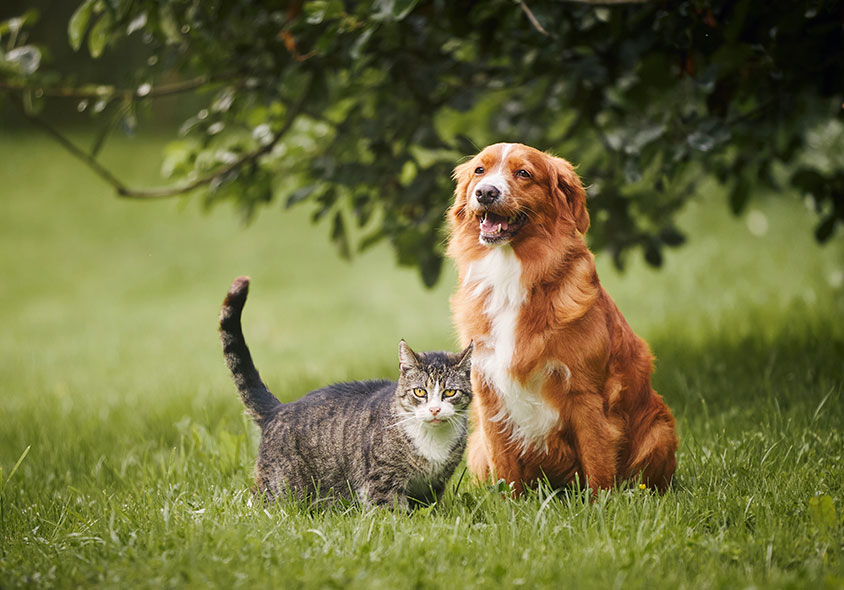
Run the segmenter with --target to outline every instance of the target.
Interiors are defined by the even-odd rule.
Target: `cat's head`
[[[442,352],[414,353],[403,339],[399,346],[400,376],[398,382],[397,393],[399,405],[405,414],[432,428],[464,416],[472,398],[471,381],[471,360],[473,349],[472,343],[459,354]]]

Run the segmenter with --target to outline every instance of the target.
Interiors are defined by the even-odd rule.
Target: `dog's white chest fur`
[[[484,298],[484,312],[491,322],[490,334],[479,339],[484,341],[485,346],[476,348],[473,358],[473,366],[498,395],[503,407],[501,412],[492,418],[493,421],[507,422],[512,428],[514,441],[521,446],[523,451],[530,447],[541,449],[545,447],[546,436],[559,419],[558,412],[546,403],[541,394],[541,389],[545,379],[545,372],[539,372],[526,383],[514,379],[510,370],[516,345],[516,332],[519,315],[527,295],[521,284],[521,264],[510,246],[505,245],[493,249],[481,260],[471,264],[464,279],[464,287],[471,289],[472,296]]]

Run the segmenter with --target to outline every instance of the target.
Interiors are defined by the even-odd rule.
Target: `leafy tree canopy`
[[[33,11],[0,24],[0,106],[21,105],[26,115],[55,135],[127,197],[154,198],[200,189],[208,203],[233,200],[247,217],[273,200],[314,203],[314,219],[330,218],[330,236],[344,256],[387,238],[402,264],[417,265],[426,284],[435,284],[441,269],[444,215],[452,194],[451,169],[461,158],[494,141],[520,141],[571,159],[588,186],[592,248],[610,250],[620,266],[628,250],[640,247],[649,263],[660,265],[662,248],[684,242],[672,219],[703,178],[714,177],[727,187],[730,208],[740,213],[757,184],[807,199],[818,216],[817,240],[827,241],[844,218],[844,12],[841,2],[818,0],[692,0],[642,3],[494,0],[311,0],[226,2],[219,0],[84,0],[66,26],[71,47],[95,58],[133,43],[143,46],[143,59],[96,85],[47,68],[46,49],[27,42],[26,32],[38,16]],[[95,161],[105,133],[89,151],[73,145],[38,114],[43,101],[63,97],[74,99],[68,109],[96,111],[110,123],[105,128],[135,128],[138,107],[158,97],[191,92],[202,102],[165,151],[163,170],[174,186],[149,191],[128,188]]]

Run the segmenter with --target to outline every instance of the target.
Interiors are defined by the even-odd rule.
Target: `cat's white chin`
[[[421,454],[437,465],[448,460],[452,449],[457,440],[464,435],[465,426],[454,424],[452,418],[435,418],[423,420],[410,421],[403,424],[405,430],[414,445]]]

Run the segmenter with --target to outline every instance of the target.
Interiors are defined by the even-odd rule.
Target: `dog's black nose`
[[[475,191],[475,195],[479,203],[483,205],[489,205],[496,201],[501,195],[500,189],[490,184],[485,184],[477,187]]]

